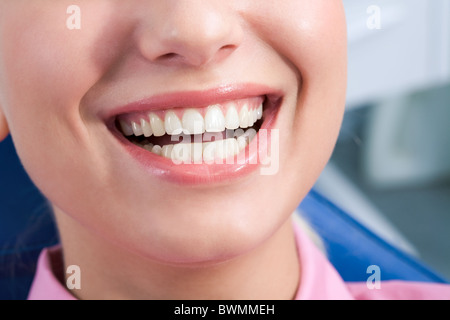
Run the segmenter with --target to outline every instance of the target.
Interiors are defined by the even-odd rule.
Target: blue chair
[[[0,144],[0,299],[4,300],[19,299],[25,299],[33,278],[37,259],[42,248],[58,243],[58,236],[50,209],[45,199],[31,181],[21,165],[14,148],[11,138],[9,137]]]
[[[45,199],[26,174],[16,154],[11,138],[7,138],[4,142],[0,143],[0,300],[26,299],[34,274],[38,256],[42,248],[58,244],[58,235],[50,209]],[[382,272],[382,280],[397,279],[445,283],[444,279],[418,261],[404,253],[394,248],[362,226],[348,215],[328,201],[315,191],[311,191],[298,208],[304,217],[322,238],[329,258],[338,271],[346,281],[366,281],[368,277],[366,271],[368,266],[373,265],[379,266]]]
[[[406,253],[394,247],[355,220],[349,215],[315,191],[313,189],[305,198],[300,205],[299,210],[302,216],[322,239],[328,259],[334,266],[345,281],[349,282],[366,281],[371,274],[367,274],[367,267],[375,265],[381,269],[381,281],[392,280],[398,280],[443,283],[448,283],[445,279],[420,261]]]

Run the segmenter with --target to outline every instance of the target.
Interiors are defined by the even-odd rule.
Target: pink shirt
[[[300,229],[296,227],[296,238],[301,267],[301,276],[299,288],[295,300],[396,300],[400,299],[411,300],[450,300],[450,285],[440,284],[419,283],[399,281],[382,281],[380,289],[369,289],[365,282],[345,283],[338,273],[324,255]],[[75,300],[75,298],[65,286],[58,279],[52,270],[58,270],[54,266],[62,263],[60,246],[43,250],[39,258],[35,277],[28,296],[28,300]]]

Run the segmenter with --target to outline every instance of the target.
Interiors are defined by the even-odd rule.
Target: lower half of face
[[[0,110],[5,116],[21,160],[32,179],[50,201],[75,223],[103,239],[146,257],[165,262],[188,263],[225,260],[247,252],[271,236],[284,223],[313,184],[331,154],[338,132],[343,111],[346,79],[346,59],[345,24],[341,2],[332,0],[291,0],[273,7],[273,1],[211,1],[201,6],[195,1],[181,1],[173,8],[155,1],[132,1],[122,4],[105,0],[79,1],[78,11],[68,11],[69,2],[27,1],[0,3]],[[75,21],[80,23],[78,28],[68,26]]]

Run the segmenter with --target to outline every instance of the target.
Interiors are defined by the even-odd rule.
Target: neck
[[[133,299],[202,300],[206,299],[219,300],[246,300],[293,299],[297,291],[300,270],[292,224],[289,220],[273,235],[258,247],[247,253],[228,261],[206,266],[191,266],[162,264],[125,250],[91,233],[63,213],[55,209],[55,213],[61,233],[61,239],[64,252],[64,263],[66,267],[73,264],[80,266],[82,289],[70,291],[79,299]]]

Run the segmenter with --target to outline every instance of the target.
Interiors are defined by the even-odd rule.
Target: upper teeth
[[[120,126],[124,135],[129,136],[142,136],[149,137],[153,135],[157,137],[162,136],[166,133],[170,135],[189,134],[202,134],[206,132],[211,132],[213,133],[222,132],[227,129],[247,128],[253,126],[256,121],[261,119],[263,115],[263,104],[259,98],[256,105],[249,99],[244,101],[231,103],[230,102],[225,105],[211,105],[204,109],[198,109],[192,108],[181,111],[173,109],[172,110],[157,112],[151,112],[147,114],[142,114],[130,120],[124,118],[119,120]]]

